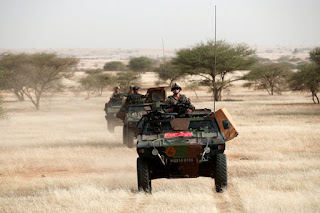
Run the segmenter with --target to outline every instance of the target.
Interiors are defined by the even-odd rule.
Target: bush
[[[108,62],[104,65],[103,69],[106,71],[122,71],[126,69],[125,63],[124,65],[122,62],[118,61],[110,61],[112,62]]]

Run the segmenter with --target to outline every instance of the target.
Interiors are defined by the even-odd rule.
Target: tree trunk
[[[199,98],[197,94],[196,90],[193,90],[197,98],[198,100]]]
[[[221,96],[219,99],[219,93],[216,87],[215,82],[215,76],[210,76],[213,78],[211,83],[212,85],[212,91],[214,100],[217,101],[221,100]]]
[[[318,104],[320,104],[319,98],[318,97],[316,93],[314,93],[315,98],[316,97]]]
[[[39,110],[40,108],[40,102],[41,94],[40,92],[37,96],[36,94],[36,105],[35,103],[36,110]]]
[[[24,101],[25,100],[24,97],[24,93],[20,90],[14,90],[14,94],[15,94],[19,101]]]
[[[312,99],[315,104],[316,104],[314,97],[315,97],[313,91],[312,94]]]

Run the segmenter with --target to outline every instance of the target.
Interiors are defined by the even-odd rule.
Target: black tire
[[[127,144],[128,148],[132,148],[134,143],[135,132],[135,128],[129,128],[131,127],[127,128]]]
[[[108,121],[107,125],[108,123],[108,130],[110,133],[114,133],[114,129],[115,127],[113,123]]]
[[[152,189],[151,185],[151,181],[149,171],[149,166],[147,161],[143,159],[139,158],[137,158],[137,171],[138,185],[138,189],[139,191],[143,191],[149,193],[151,193]]]
[[[217,154],[214,160],[214,176],[215,182],[216,192],[221,193],[225,190],[226,190],[228,185],[227,176],[227,163],[225,154]]]
[[[126,146],[127,146],[127,127],[125,124],[123,127],[123,145]]]

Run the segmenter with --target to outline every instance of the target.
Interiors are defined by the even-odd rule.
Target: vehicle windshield
[[[123,102],[123,99],[121,98],[115,98],[111,101],[110,106],[122,106]]]
[[[183,130],[175,129],[173,129],[171,125],[170,120],[166,121],[149,121],[147,122],[144,130],[144,134],[146,135],[159,134],[163,132],[179,131],[183,131],[198,130],[198,131],[205,130],[212,131],[216,132],[217,131],[212,120],[210,119],[207,119],[203,120],[191,120],[187,129]]]
[[[149,110],[150,112],[151,108],[149,105],[143,106],[145,105],[136,105],[138,106],[131,105],[133,106],[129,106],[128,111],[128,113],[133,114],[133,113],[146,114]]]

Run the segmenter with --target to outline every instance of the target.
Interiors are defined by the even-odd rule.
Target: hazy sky
[[[214,38],[214,5],[217,5],[217,39],[224,39],[232,43],[237,42],[246,43],[252,45],[320,45],[320,0],[192,0],[89,0],[0,0],[0,48],[162,48],[162,36],[166,48],[177,48],[188,47],[200,42]]]

